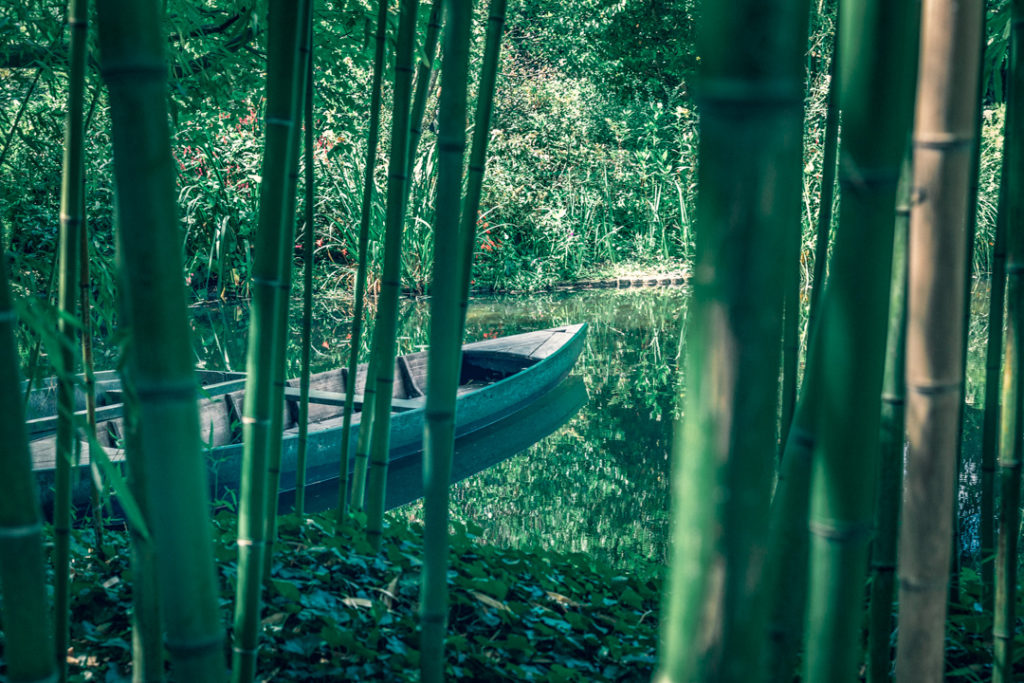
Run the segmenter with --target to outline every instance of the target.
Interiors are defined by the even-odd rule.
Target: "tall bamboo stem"
[[[485,48],[476,103],[472,144],[470,155],[466,192],[463,202],[460,233],[462,261],[461,266],[460,303],[460,339],[464,333],[472,271],[473,255],[476,244],[476,227],[486,166],[487,145],[490,137],[490,124],[506,12],[507,0],[491,0],[488,11]]]
[[[313,105],[314,83],[312,12],[308,11],[310,24],[307,29],[305,93],[304,104],[304,170],[305,192],[304,207],[305,229],[303,246],[305,259],[303,277],[303,300],[301,342],[300,397],[298,425],[298,449],[296,463],[296,478],[295,511],[304,514],[309,397],[312,318],[312,297],[315,236],[314,211],[315,189],[314,185],[313,124]]]
[[[803,90],[803,70],[808,6],[806,2],[773,3],[770,9],[757,2],[706,5],[700,19],[698,51],[702,56],[701,82],[697,93],[702,111],[697,244],[693,300],[688,316],[686,413],[681,437],[673,446],[673,545],[656,681],[759,681],[766,675],[761,658],[766,600],[757,580],[765,561],[770,489],[776,438],[783,289],[787,276],[784,259],[763,257],[791,243],[789,231],[798,229]]]
[[[898,191],[893,246],[892,282],[890,296],[890,310],[881,405],[879,488],[875,516],[875,535],[870,568],[871,573],[867,655],[867,675],[869,683],[885,683],[889,682],[892,661],[890,644],[893,627],[893,603],[895,595],[895,577],[903,474],[905,405],[905,350],[906,328],[907,250],[912,182],[912,161],[909,152],[904,163]]]
[[[365,168],[358,247],[358,262],[354,297],[355,307],[353,318],[346,387],[346,400],[344,408],[341,442],[339,501],[338,519],[340,524],[346,520],[349,503],[348,499],[349,445],[358,358],[361,343],[367,266],[369,233],[375,189],[374,177],[376,165],[382,101],[382,80],[383,76],[388,0],[378,0],[378,8],[375,51],[371,91],[369,135]],[[363,411],[361,418],[359,441],[365,443],[363,448],[357,448],[352,488],[351,503],[354,508],[362,510],[369,450],[369,436],[372,429],[372,394],[364,396]],[[368,374],[364,389],[371,392],[373,385]]]
[[[68,11],[68,22],[71,32],[69,64],[68,107],[65,124],[61,205],[58,309],[64,314],[58,321],[59,331],[66,341],[62,348],[58,378],[57,462],[55,480],[54,524],[55,542],[55,610],[56,646],[58,654],[66,652],[69,645],[69,592],[72,465],[74,457],[74,377],[75,359],[72,353],[75,331],[68,318],[77,314],[80,238],[83,220],[84,130],[84,91],[88,22],[88,0],[71,0]],[[67,679],[66,656],[58,656],[58,671],[61,682]]]
[[[448,20],[445,35],[441,92],[439,107],[438,162],[431,310],[424,439],[424,559],[420,598],[421,630],[420,667],[422,682],[443,682],[446,662],[444,648],[448,608],[448,494],[454,445],[455,409],[461,362],[460,290],[461,284],[460,198],[465,147],[469,50],[471,29],[472,7],[470,0],[448,0]]]
[[[2,594],[6,674],[11,683],[51,682],[56,680],[56,659],[65,660],[66,655],[55,659],[43,549],[43,528],[25,427],[18,372],[18,350],[15,335],[17,316],[12,307],[6,262],[0,263],[0,395],[5,404],[0,423],[0,475],[0,594]]]
[[[1021,169],[1024,162],[1024,48],[1021,31],[1024,18],[1024,0],[1014,0],[1012,4],[1012,29],[1010,49],[1010,80],[1006,111],[1005,150],[1003,164],[1003,190],[1002,207],[1005,211],[1007,324],[1000,424],[999,460],[1001,493],[1000,517],[996,561],[993,638],[994,648],[993,683],[1013,682],[1014,645],[1016,618],[1018,551],[1020,512],[1022,459],[1024,455],[1021,428],[1024,423],[1024,362],[1021,357],[1024,340],[1024,199],[1021,195]]]
[[[416,154],[423,130],[423,121],[427,102],[430,92],[430,88],[440,32],[442,11],[445,3],[441,0],[433,0],[427,26],[423,47],[424,60],[420,60],[416,72],[415,89],[412,102],[410,118],[410,132],[408,168],[408,176],[410,184],[413,179],[413,169],[416,159]]]
[[[278,519],[278,499],[280,486],[283,437],[285,413],[283,406],[287,364],[287,338],[289,326],[290,296],[285,296],[282,301],[283,305],[276,309],[274,327],[280,333],[271,366],[273,375],[272,385],[274,410],[271,414],[268,447],[268,486],[266,494],[264,567],[262,574],[265,582],[270,580],[274,556]],[[312,0],[308,0],[300,5],[301,38],[298,46],[299,60],[296,66],[295,83],[297,89],[295,93],[292,157],[287,173],[287,183],[285,199],[285,212],[290,217],[288,230],[282,234],[278,254],[281,260],[278,271],[281,275],[282,291],[290,293],[291,289],[296,200],[299,172],[297,163],[301,129],[301,103],[304,98],[307,55],[310,37]]]
[[[908,442],[899,558],[900,608],[896,674],[901,681],[942,681],[945,623],[951,544],[960,412],[963,388],[963,338],[969,186],[975,130],[977,62],[982,31],[980,1],[925,0],[922,13],[920,70],[914,138],[914,182],[917,198],[911,213],[908,269],[906,379],[907,401],[906,426]]]
[[[995,497],[997,450],[999,436],[1000,394],[1000,373],[1002,366],[1004,315],[1006,284],[1007,173],[1004,166],[1001,178],[991,266],[985,374],[985,397],[981,457],[981,489],[979,541],[981,558],[982,604],[985,611],[991,611],[994,605],[996,544],[995,537]],[[1004,133],[1003,159],[1007,156],[1012,135]]]
[[[817,369],[809,367],[808,373],[821,373],[813,432],[815,440],[810,476],[811,488],[808,604],[805,637],[805,681],[812,683],[853,679],[861,654],[861,627],[867,554],[874,516],[880,420],[880,403],[888,312],[896,188],[912,117],[913,75],[916,64],[917,6],[913,0],[851,0],[840,5],[842,31],[839,70],[839,106],[843,114],[843,135],[840,151],[840,214],[829,278],[812,341]]]
[[[390,160],[384,257],[375,331],[374,361],[376,368],[376,393],[367,488],[367,538],[373,548],[379,548],[383,523],[384,501],[390,444],[390,413],[394,379],[398,301],[400,291],[401,247],[408,191],[409,115],[417,4],[417,0],[401,0],[396,59]]]
[[[270,479],[268,469],[274,443],[280,448],[280,433],[275,440],[272,427],[276,410],[278,421],[282,410],[282,389],[273,387],[277,374],[275,363],[282,355],[279,350],[285,343],[288,289],[290,282],[290,261],[280,253],[291,249],[294,218],[288,198],[290,183],[289,171],[295,163],[295,132],[301,62],[298,47],[306,27],[302,20],[305,2],[294,3],[287,0],[275,0],[269,4],[268,60],[266,128],[260,203],[260,216],[256,236],[247,371],[248,376],[243,411],[243,466],[238,538],[239,552],[232,674],[235,683],[247,683],[254,679],[260,624],[261,593]]]
[[[138,397],[139,444],[148,476],[147,498],[160,559],[158,575],[163,603],[163,631],[177,680],[223,682],[225,675],[222,626],[209,523],[209,484],[200,446],[196,382],[187,319],[185,295],[181,280],[180,241],[167,113],[165,43],[160,31],[161,5],[153,0],[98,0],[99,31],[103,74],[109,90],[119,221],[119,240],[123,256],[126,308],[134,335],[128,363]]]

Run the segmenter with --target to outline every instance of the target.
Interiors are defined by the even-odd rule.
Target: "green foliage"
[[[625,573],[586,555],[499,549],[479,542],[480,529],[458,525],[453,528],[449,580],[453,608],[446,666],[448,677],[481,680],[640,680],[650,676],[654,661],[660,578],[656,564]],[[417,595],[422,553],[422,526],[394,515],[385,529],[381,554],[371,554],[359,527],[335,532],[333,514],[303,520],[291,514],[280,519],[280,544],[288,550],[276,567],[262,622],[263,642],[258,665],[263,676],[277,680],[418,680]],[[128,540],[126,533],[106,533],[103,560],[93,550],[93,530],[81,529],[73,532],[72,639],[71,680],[116,680],[130,663]],[[236,576],[234,514],[220,511],[213,520],[224,605],[229,605]]]

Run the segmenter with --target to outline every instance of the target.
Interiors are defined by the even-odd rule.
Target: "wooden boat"
[[[464,437],[515,414],[557,386],[568,375],[582,349],[586,331],[585,323],[470,343],[464,346],[456,419],[456,438]],[[207,454],[212,494],[217,501],[235,496],[240,489],[242,452],[241,418],[244,390],[237,388],[238,378],[219,378],[225,381],[210,384],[205,391],[217,393],[199,402],[201,433]],[[310,383],[306,481],[319,482],[337,478],[346,372],[345,368],[312,375]],[[425,351],[396,358],[389,456],[391,463],[422,451],[427,355]],[[298,424],[299,379],[286,382],[280,491],[295,489]],[[32,441],[33,463],[45,512],[52,507],[56,440],[51,433]],[[114,462],[122,460],[123,420],[119,414],[97,422],[98,439]],[[89,498],[88,449],[84,448],[72,499],[77,508],[87,506]],[[356,411],[360,409],[367,368],[361,365],[356,376]],[[353,413],[350,452],[355,453],[361,413]],[[109,399],[116,399],[119,391],[111,386],[104,389]]]

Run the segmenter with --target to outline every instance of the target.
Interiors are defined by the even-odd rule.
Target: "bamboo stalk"
[[[920,70],[914,140],[914,184],[918,196],[911,213],[908,269],[906,379],[907,401],[906,426],[908,445],[899,557],[900,609],[896,673],[901,681],[941,681],[943,677],[944,634],[951,545],[960,410],[963,388],[963,333],[965,297],[967,220],[972,148],[974,143],[977,66],[982,29],[980,1],[924,0],[922,17]]]
[[[992,611],[994,604],[996,544],[995,535],[995,499],[997,448],[999,436],[1000,392],[1000,372],[1002,368],[1003,338],[1006,279],[1007,185],[1007,175],[1004,164],[1001,177],[999,203],[992,254],[988,318],[988,334],[986,344],[985,391],[980,476],[981,488],[979,541],[981,558],[982,596],[982,606],[987,611]],[[1012,135],[1004,133],[1003,159],[1008,153]]]
[[[147,539],[133,526],[129,528],[131,544],[130,566],[133,574],[132,589],[132,683],[156,683],[164,680],[164,663],[161,622],[160,596],[157,576],[159,567],[155,544],[151,538]],[[131,492],[147,525],[151,526],[152,515],[146,493],[147,487],[146,464],[138,429],[138,400],[130,370],[127,366],[121,374],[125,395],[124,416],[127,482]],[[122,305],[121,317],[124,328],[131,330],[129,315]]]
[[[268,469],[274,443],[281,444],[272,432],[276,411],[278,421],[282,410],[282,390],[273,386],[278,373],[275,363],[279,361],[286,334],[282,321],[286,322],[291,262],[280,253],[292,249],[293,217],[288,200],[290,181],[289,172],[295,161],[297,94],[301,64],[298,47],[306,27],[301,21],[305,3],[276,0],[269,4],[266,128],[260,200],[260,217],[255,239],[246,387],[243,411],[243,465],[238,537],[239,553],[235,616],[232,679],[237,683],[254,680],[260,627],[261,590],[271,483]]]
[[[1021,346],[1024,342],[1024,204],[1019,191],[1021,166],[1024,162],[1024,48],[1021,31],[1024,18],[1024,0],[1015,0],[1012,4],[1012,28],[1010,50],[1010,79],[1006,110],[1005,147],[1003,165],[1003,190],[1002,207],[1005,213],[1007,322],[1000,427],[999,459],[1001,492],[999,529],[995,567],[995,583],[993,641],[994,646],[993,683],[1005,683],[1014,680],[1014,646],[1016,619],[1018,552],[1020,516],[1022,454],[1021,426],[1024,422],[1024,365]]]
[[[381,91],[384,61],[388,0],[378,0],[378,9],[375,52],[372,81],[368,147],[365,167],[358,249],[358,262],[354,295],[355,309],[353,317],[341,442],[338,523],[343,524],[347,518],[349,504],[348,499],[349,446],[358,359],[361,342],[368,253],[369,229],[373,209],[374,183],[382,101]],[[373,427],[372,395],[364,395],[364,400],[352,488],[351,503],[353,508],[362,510],[369,450],[369,436]],[[364,391],[372,391],[373,384],[368,374]]]
[[[98,11],[103,76],[109,92],[123,272],[125,308],[134,333],[128,363],[138,397],[139,452],[143,454],[148,478],[146,497],[152,517],[152,531],[159,548],[158,578],[163,599],[163,633],[177,680],[223,682],[225,675],[222,627],[209,524],[208,479],[200,448],[196,382],[188,330],[185,295],[181,280],[180,241],[167,113],[165,44],[160,28],[161,6],[153,0],[99,0]]]
[[[797,229],[800,195],[803,72],[808,6],[806,2],[775,3],[768,12],[761,2],[705,5],[698,30],[702,72],[697,96],[701,107],[697,247],[693,301],[688,313],[685,414],[681,436],[673,443],[673,532],[670,571],[661,630],[662,642],[655,681],[759,681],[766,676],[762,660],[766,599],[757,579],[765,562],[770,490],[776,440],[782,307],[787,259],[762,257],[791,242],[789,231]]]
[[[410,119],[411,123],[410,132],[408,167],[407,175],[411,184],[414,176],[413,170],[416,159],[418,146],[423,130],[423,120],[430,91],[441,26],[441,19],[444,2],[440,0],[433,0],[428,20],[423,47],[423,56],[426,58],[419,61],[416,72],[415,89],[411,109]]]
[[[313,50],[313,12],[309,11],[309,25],[306,35],[306,83],[304,105],[304,147],[305,195],[304,210],[305,224],[304,243],[303,302],[301,340],[300,396],[298,426],[298,448],[296,464],[295,509],[300,515],[304,513],[309,400],[312,311],[313,267],[315,262],[314,221],[314,203],[315,199],[313,141],[313,97],[314,85]]]
[[[84,187],[81,193],[82,206],[80,210],[83,218],[82,227],[80,232],[79,275],[82,333],[81,344],[87,419],[86,424],[86,450],[90,449],[96,432],[96,404],[90,299],[91,297],[89,240],[88,227],[85,218],[85,195]],[[90,458],[92,482],[91,495],[92,519],[96,537],[96,550],[100,559],[104,558],[103,543],[104,528],[103,521],[103,505],[105,501],[102,478],[99,468]]]
[[[463,335],[468,309],[468,302],[474,253],[476,245],[476,228],[486,166],[487,145],[490,137],[490,126],[503,31],[506,12],[507,0],[490,0],[485,47],[476,104],[466,192],[463,202],[460,233],[462,261],[461,266],[460,303],[460,339]]]
[[[906,336],[907,246],[912,185],[912,162],[909,152],[904,162],[897,194],[896,223],[894,231],[892,276],[889,323],[881,404],[879,489],[875,514],[875,535],[870,567],[871,574],[867,655],[867,676],[869,683],[885,683],[889,681],[892,662],[890,643],[894,625],[893,609],[901,495],[902,491],[905,435],[905,342]]]
[[[0,592],[3,596],[2,604],[5,642],[4,654],[7,678],[11,683],[48,682],[57,681],[57,673],[43,550],[43,528],[28,444],[18,377],[18,350],[15,335],[17,316],[12,307],[6,262],[0,262],[0,388],[0,396],[6,404],[0,422],[0,479]]]
[[[367,538],[374,550],[379,548],[382,528],[390,439],[390,414],[394,377],[398,304],[400,289],[401,247],[408,191],[408,170],[410,97],[417,7],[417,0],[401,0],[396,58],[391,153],[389,161],[389,177],[384,256],[375,330],[374,362],[376,366],[376,392],[367,488]]]
[[[840,4],[842,26],[839,71],[839,107],[843,114],[843,134],[840,151],[840,215],[828,283],[811,343],[820,350],[812,354],[820,367],[807,369],[821,374],[813,432],[816,439],[811,463],[810,563],[805,641],[804,680],[810,683],[853,679],[861,656],[861,630],[865,574],[875,506],[881,394],[888,309],[897,181],[912,119],[913,75],[916,64],[916,3],[912,0],[853,0]]]
[[[446,660],[444,650],[448,610],[448,508],[454,441],[456,398],[461,368],[461,283],[460,198],[466,137],[467,90],[472,8],[471,0],[448,0],[448,19],[444,45],[441,93],[439,106],[438,163],[431,308],[424,438],[424,559],[420,597],[421,634],[420,663],[421,680],[430,683],[444,681]]]
[[[84,88],[88,25],[88,0],[70,0],[67,21],[71,31],[69,63],[68,106],[65,124],[61,203],[58,305],[62,315],[58,322],[59,332],[66,342],[62,345],[58,381],[57,463],[55,477],[54,527],[55,541],[55,642],[58,654],[58,674],[61,681],[68,679],[66,657],[62,656],[68,649],[70,607],[69,594],[72,463],[74,459],[74,372],[76,361],[73,355],[75,328],[68,320],[77,314],[80,238],[83,223],[84,129]]]
[[[273,375],[272,386],[274,408],[271,413],[268,444],[268,487],[266,492],[264,565],[262,573],[264,581],[269,582],[271,578],[278,523],[278,499],[280,484],[283,437],[285,413],[283,403],[287,363],[287,337],[289,326],[290,296],[285,296],[275,311],[274,329],[280,334],[275,345],[271,371]],[[301,112],[299,103],[304,99],[306,66],[310,32],[312,1],[308,0],[300,5],[300,24],[301,36],[298,46],[299,58],[294,76],[297,89],[294,93],[292,157],[287,172],[287,182],[285,200],[285,212],[289,217],[288,230],[282,232],[278,255],[281,260],[278,271],[281,275],[282,291],[291,293],[296,198],[299,172],[297,163],[301,129],[300,122]]]

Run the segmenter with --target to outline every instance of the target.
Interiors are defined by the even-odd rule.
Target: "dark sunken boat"
[[[453,482],[495,463],[495,455],[482,447],[472,447],[474,433],[488,431],[474,442],[496,446],[504,439],[516,443],[515,432],[524,431],[521,419],[540,420],[537,439],[556,428],[555,418],[567,419],[586,397],[581,385],[560,392],[566,397],[548,398],[550,415],[540,415],[528,408],[553,391],[570,372],[582,350],[587,327],[585,323],[473,342],[464,346],[456,416],[456,436],[463,447],[456,446]],[[212,496],[217,500],[233,498],[240,489],[242,453],[241,430],[244,378],[230,372],[222,376],[208,373],[199,406],[201,435],[208,460]],[[309,485],[337,486],[346,368],[315,374],[310,379],[306,480]],[[420,471],[425,399],[427,354],[420,352],[397,357],[392,404],[389,468]],[[122,461],[124,432],[120,386],[112,376],[96,380],[106,403],[97,424],[97,438],[113,462]],[[282,500],[287,500],[295,488],[298,443],[299,379],[286,382],[280,488]],[[38,415],[31,449],[43,508],[48,515],[52,506],[55,465],[55,436],[43,424],[50,416]],[[390,478],[386,504],[390,507],[418,498],[416,478]],[[87,507],[90,496],[88,449],[83,443],[79,473],[72,493],[77,508]],[[366,372],[365,364],[358,368],[349,453],[355,453]],[[508,458],[510,448],[501,449]],[[520,443],[516,451],[530,444]]]

